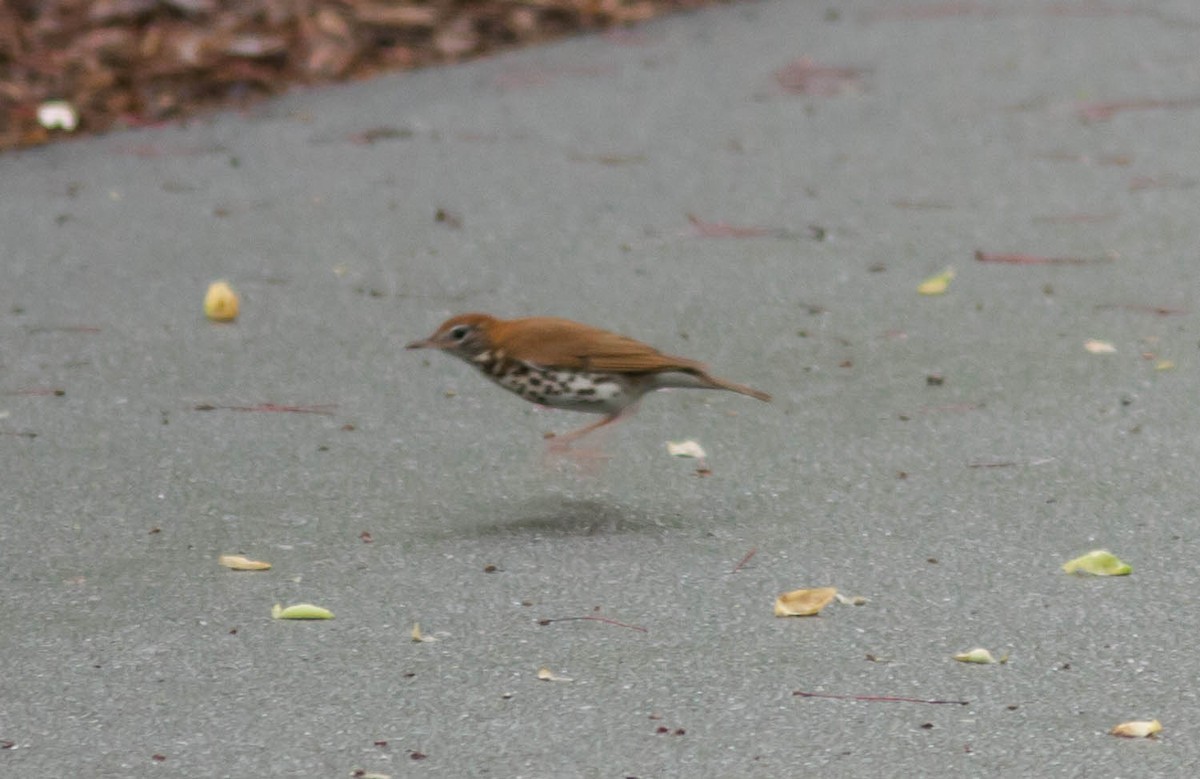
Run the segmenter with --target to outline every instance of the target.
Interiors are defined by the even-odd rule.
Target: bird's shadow
[[[481,537],[501,535],[559,535],[586,536],[660,532],[666,529],[669,524],[658,520],[646,511],[599,499],[580,499],[561,496],[545,496],[510,506],[499,508],[495,515],[486,521],[477,523],[472,534]]]

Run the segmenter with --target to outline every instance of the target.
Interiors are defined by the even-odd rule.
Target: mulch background
[[[178,120],[218,106],[243,104],[293,87],[365,78],[378,73],[458,61],[581,32],[635,24],[669,12],[715,4],[719,0],[435,0],[400,2],[384,0],[0,0],[0,151],[49,142],[61,137]],[[50,100],[67,101],[79,118],[74,133],[42,127],[37,108]]]

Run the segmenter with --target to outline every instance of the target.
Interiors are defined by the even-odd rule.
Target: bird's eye
[[[457,325],[449,331],[449,337],[455,341],[460,341],[464,339],[471,329],[466,325]]]

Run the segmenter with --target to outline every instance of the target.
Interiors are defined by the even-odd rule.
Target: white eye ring
[[[469,325],[457,325],[449,331],[449,335],[452,340],[457,341],[463,340],[470,331]]]

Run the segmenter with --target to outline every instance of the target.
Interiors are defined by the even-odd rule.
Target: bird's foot
[[[569,436],[556,436],[552,433],[546,435],[546,446],[542,463],[549,468],[556,468],[566,464],[574,467],[576,471],[586,476],[594,476],[601,472],[611,457],[598,446],[581,447],[571,446],[576,437]]]

